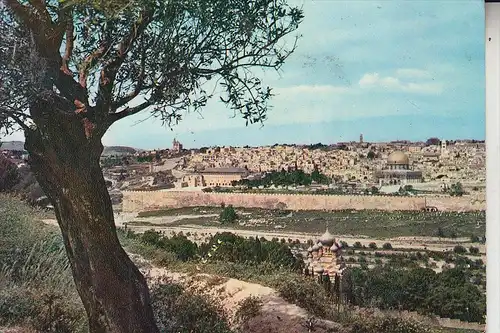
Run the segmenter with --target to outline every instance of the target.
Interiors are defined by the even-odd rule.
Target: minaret
[[[363,143],[364,142],[363,135],[362,133],[360,134],[359,143]]]
[[[447,141],[443,139],[442,141],[441,139],[441,147],[440,151],[441,155],[446,155],[448,153],[447,148]]]

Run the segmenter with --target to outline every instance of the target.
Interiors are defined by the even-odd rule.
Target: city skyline
[[[238,115],[232,119],[232,112],[220,102],[217,95],[209,103],[201,115],[189,114],[171,130],[161,125],[161,121],[148,118],[147,112],[123,120],[113,125],[103,139],[105,146],[117,145],[151,149],[170,145],[174,137],[181,141],[187,148],[206,146],[257,146],[285,142],[310,144],[320,142],[357,141],[361,132],[368,141],[389,141],[403,139],[422,141],[429,137],[485,139],[484,26],[484,5],[478,1],[347,2],[341,1],[291,1],[290,4],[303,4],[305,19],[298,31],[302,35],[296,52],[288,59],[279,75],[272,72],[254,71],[265,83],[275,89],[265,125],[256,124],[245,127],[245,122]],[[24,140],[21,132],[1,140]]]

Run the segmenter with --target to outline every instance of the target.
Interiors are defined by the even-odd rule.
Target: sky
[[[162,126],[161,122],[142,113],[122,120],[112,126],[103,139],[105,145],[119,145],[147,149],[170,147],[175,137],[187,148],[218,145],[253,146],[286,143],[308,144],[321,142],[327,144],[343,141],[358,140],[362,132],[365,141],[424,140],[432,136],[447,139],[485,139],[484,24],[484,3],[479,0],[372,1],[310,0],[296,0],[288,2],[303,7],[305,17],[297,32],[301,35],[296,52],[289,57],[280,72],[255,70],[265,85],[272,86],[274,94],[266,123],[246,126],[243,118],[237,117],[216,96],[200,114],[185,114],[181,123],[171,128]],[[15,135],[12,139],[22,139],[22,135]]]

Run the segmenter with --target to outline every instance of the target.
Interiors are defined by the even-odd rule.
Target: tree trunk
[[[90,332],[145,333],[158,332],[154,319],[146,280],[120,245],[116,231],[111,201],[99,163],[100,157],[103,147],[99,136],[90,139],[85,136],[81,120],[73,112],[69,113],[54,111],[56,107],[50,101],[33,105],[30,110],[37,129],[25,132],[26,140],[25,147],[29,153],[29,163],[40,185],[53,205],[61,231],[77,289],[87,313]]]

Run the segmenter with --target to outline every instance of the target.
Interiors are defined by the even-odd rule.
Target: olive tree
[[[75,284],[87,313],[91,332],[157,332],[145,279],[120,245],[116,231],[111,203],[99,162],[103,150],[102,137],[114,122],[141,112],[156,116],[169,126],[176,125],[184,112],[200,112],[213,95],[204,84],[210,80],[220,87],[222,92],[216,98],[241,115],[247,124],[264,121],[272,93],[253,72],[260,67],[278,71],[295,49],[298,37],[295,33],[303,17],[302,10],[287,4],[285,0],[148,0],[138,1],[110,14],[104,8],[85,1],[67,2],[55,0],[0,0],[0,123],[4,131],[23,130],[25,137],[25,148],[29,153],[29,164],[44,192],[53,204],[73,273]]]

